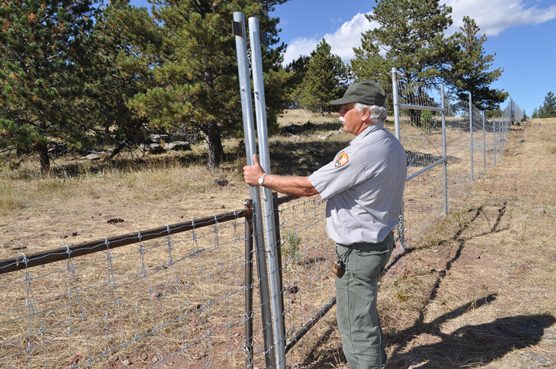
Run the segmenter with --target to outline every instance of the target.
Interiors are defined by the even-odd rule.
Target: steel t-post
[[[395,128],[395,135],[397,139],[401,142],[400,132],[399,109],[399,98],[398,91],[397,72],[395,68],[392,68],[392,93],[394,118]],[[402,201],[399,218],[398,229],[398,236],[399,236],[401,252],[404,253],[405,251],[405,240],[404,217],[404,210],[403,199]]]
[[[264,345],[266,368],[275,368],[275,357],[273,349],[273,339],[271,319],[267,266],[265,255],[262,210],[259,187],[254,186],[250,186],[250,196],[253,201],[255,246],[257,263],[257,268],[261,306],[261,311]],[[247,164],[252,166],[253,162],[252,158],[256,151],[256,146],[253,115],[251,88],[249,73],[249,63],[247,55],[247,49],[245,25],[245,18],[243,13],[236,11],[233,15],[233,28],[236,45],[241,102]]]
[[[283,313],[281,303],[280,304],[282,289],[280,283],[280,273],[278,257],[274,215],[273,197],[271,189],[265,188],[263,194],[263,200],[265,211],[265,222],[270,288],[271,295],[272,321],[276,362],[277,369],[286,369],[285,350],[285,340],[282,328],[283,326]],[[259,145],[260,163],[266,173],[271,173],[268,140],[266,109],[264,87],[259,25],[259,20],[255,17],[248,18],[251,53],[256,118],[257,122],[257,132]]]
[[[443,210],[445,215],[448,214],[448,175],[447,148],[446,125],[446,117],[445,96],[444,85],[441,85],[441,104],[442,110],[441,114],[442,124],[442,148],[443,170],[443,180],[444,204]]]

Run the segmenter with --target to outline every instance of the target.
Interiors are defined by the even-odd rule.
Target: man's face
[[[359,133],[364,122],[363,116],[363,112],[359,112],[355,107],[355,103],[349,103],[341,106],[339,113],[340,119],[343,124],[343,132],[350,133],[356,135]]]

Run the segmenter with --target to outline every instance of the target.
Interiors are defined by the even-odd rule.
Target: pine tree
[[[302,55],[285,66],[285,70],[290,74],[287,84],[287,88],[288,100],[289,105],[298,105],[295,101],[295,92],[301,84],[306,74],[310,57],[305,55]]]
[[[538,109],[538,117],[541,118],[556,117],[556,96],[554,92],[550,91],[551,92],[548,92],[544,99],[543,105]]]
[[[21,0],[0,2],[0,51],[2,55],[0,62],[0,131],[3,131],[4,143],[23,151],[33,151],[39,153],[41,172],[47,174],[50,170],[50,158],[48,152],[48,142],[54,140],[61,140],[71,144],[78,145],[88,138],[89,129],[92,123],[87,117],[90,110],[89,101],[86,97],[88,85],[83,83],[88,62],[86,55],[85,48],[93,26],[93,20],[97,12],[93,2],[88,0],[60,0],[56,1],[36,0]]]
[[[448,82],[454,87],[456,95],[462,100],[466,100],[470,91],[473,103],[482,110],[488,109],[489,110],[494,109],[508,97],[508,93],[502,90],[494,89],[490,87],[492,83],[498,79],[502,73],[502,68],[491,70],[494,55],[485,54],[483,45],[487,39],[486,35],[478,36],[480,30],[476,23],[472,18],[465,16],[463,19],[464,24],[457,33],[452,36],[451,40],[455,45],[455,49],[452,55],[452,68],[445,75]]]
[[[95,102],[96,135],[104,142],[113,145],[113,151],[107,159],[111,159],[126,147],[145,142],[145,137],[149,127],[147,119],[135,116],[128,106],[129,100],[139,93],[144,93],[152,85],[153,68],[158,62],[162,38],[159,30],[145,8],[136,8],[130,5],[128,0],[112,0],[105,10],[98,16],[93,33],[93,41],[88,49],[92,62],[88,74],[89,82],[94,88],[90,96]]]
[[[377,0],[377,4],[373,12],[365,17],[371,22],[376,22],[379,26],[362,34],[361,47],[354,49],[356,57],[352,60],[351,67],[357,79],[370,79],[377,80],[386,91],[391,91],[391,68],[395,67],[400,74],[400,80],[404,83],[433,81],[438,79],[448,59],[449,46],[445,41],[444,31],[451,25],[452,21],[450,16],[451,7],[440,4],[439,0]]]
[[[259,16],[261,32],[265,34],[267,43],[263,52],[263,61],[265,72],[265,85],[273,87],[265,89],[269,125],[275,123],[278,110],[285,104],[283,87],[287,78],[287,74],[280,65],[284,47],[278,44],[277,27],[278,19],[268,16],[274,7],[286,0],[266,0],[262,1],[246,0],[221,1],[215,0],[196,0],[194,1],[158,1],[153,13],[156,22],[160,25],[163,38],[160,64],[154,67],[154,87],[132,99],[129,105],[138,116],[149,120],[151,125],[168,129],[179,128],[203,134],[208,147],[208,168],[218,167],[223,157],[222,137],[239,131],[241,126],[241,112],[237,73],[235,44],[230,26],[233,12],[242,11],[248,16]]]
[[[340,57],[331,53],[331,48],[324,38],[312,53],[309,61],[307,65],[307,70],[301,83],[294,93],[300,106],[315,112],[323,113],[325,111],[329,112],[330,108],[329,101],[339,97],[345,90],[348,76],[346,68]]]

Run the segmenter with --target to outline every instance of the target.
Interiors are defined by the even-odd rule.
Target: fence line
[[[3,286],[14,286],[3,291],[4,303],[0,309],[0,349],[7,368],[103,367],[117,359],[123,364],[138,361],[146,362],[153,367],[160,367],[172,361],[185,368],[264,367],[274,348],[272,340],[265,340],[263,332],[272,329],[272,322],[262,318],[263,307],[270,310],[270,302],[259,292],[269,276],[253,272],[254,240],[262,230],[253,225],[254,210],[248,206],[244,209],[176,224],[0,261]],[[401,85],[395,92],[399,98],[396,130],[408,153],[408,173],[402,223],[396,238],[413,245],[448,209],[455,210],[464,197],[472,178],[480,177],[501,160],[512,118],[519,116],[518,106],[512,101],[501,118],[488,119],[468,101],[458,101],[416,86]],[[324,202],[317,197],[300,199],[289,196],[274,196],[280,274],[282,289],[279,297],[282,311],[281,321],[288,361],[300,363],[306,356],[301,340],[313,341],[326,332],[326,327],[318,323],[334,305],[333,276],[329,270],[334,254],[333,243],[326,237],[324,229]],[[244,230],[240,231],[238,220],[244,220]],[[472,171],[470,157],[474,158]]]
[[[17,257],[3,260],[0,260],[0,274],[2,274],[64,260],[74,257],[85,255],[136,243],[191,230],[250,216],[253,211],[250,209],[244,209],[196,219],[194,219],[188,222],[184,222],[118,236],[96,240],[34,254],[27,256],[23,254]]]

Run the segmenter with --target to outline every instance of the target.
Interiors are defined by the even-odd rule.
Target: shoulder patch
[[[341,152],[335,162],[335,168],[339,168],[343,166],[349,162],[349,155],[345,152]]]

